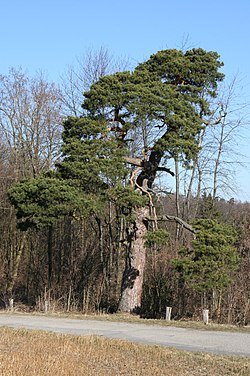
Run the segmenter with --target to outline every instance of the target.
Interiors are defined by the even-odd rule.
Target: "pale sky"
[[[80,0],[12,0],[6,1],[0,0],[1,8],[0,36],[1,48],[0,74],[6,74],[10,67],[22,67],[31,74],[41,70],[45,72],[49,80],[57,82],[65,70],[67,65],[75,62],[77,57],[82,56],[89,48],[98,49],[102,47],[107,48],[114,57],[126,57],[132,60],[135,64],[143,61],[159,50],[167,48],[181,48],[184,40],[188,39],[188,45],[218,52],[225,65],[222,72],[226,74],[227,80],[231,80],[234,75],[238,74],[241,81],[241,102],[250,102],[250,50],[249,46],[250,28],[250,0],[211,0],[207,1],[195,0],[177,0],[173,1],[163,0],[129,0],[125,1],[113,0],[92,0],[88,1]],[[250,130],[245,129],[243,138],[238,147],[245,156],[246,167],[235,176],[240,188],[237,199],[250,201]],[[245,109],[246,123],[249,117],[250,107]]]

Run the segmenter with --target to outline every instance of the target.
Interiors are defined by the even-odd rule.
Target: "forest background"
[[[112,53],[105,47],[87,47],[83,55],[79,56],[64,72],[59,72],[57,59],[52,58],[57,46],[58,52],[64,50],[70,37],[69,27],[65,38],[62,33],[56,43],[51,43],[56,34],[55,22],[59,13],[69,8],[52,6],[34,9],[26,4],[19,12],[6,9],[7,15],[12,14],[20,26],[20,34],[15,33],[16,43],[23,33],[32,30],[43,30],[40,39],[44,43],[39,43],[33,32],[19,44],[23,51],[14,57],[12,45],[12,30],[7,35],[7,47],[11,53],[5,55],[1,79],[1,168],[2,172],[1,223],[2,242],[1,251],[2,266],[1,277],[2,304],[7,305],[11,297],[35,308],[49,295],[56,306],[69,310],[91,310],[114,312],[119,305],[124,267],[126,263],[126,248],[121,240],[121,221],[112,228],[114,221],[112,208],[107,214],[104,226],[93,217],[80,223],[67,217],[48,228],[30,230],[26,233],[16,229],[15,209],[10,205],[7,195],[8,188],[24,178],[38,177],[42,171],[52,170],[61,157],[61,138],[63,121],[68,115],[79,116],[82,110],[83,93],[102,76],[118,71],[133,70],[141,62],[157,51],[153,26],[146,46],[140,51],[144,43],[138,43],[133,59],[124,56],[124,43],[122,49],[112,47],[119,56]],[[227,270],[228,281],[224,284],[211,287],[211,270],[205,271],[204,278],[208,282],[205,287],[190,277],[190,269],[195,276],[193,266],[183,269],[183,265],[171,263],[178,255],[186,257],[183,247],[190,243],[190,236],[183,229],[183,225],[192,221],[186,211],[186,200],[191,198],[188,183],[190,176],[185,169],[176,170],[176,163],[167,166],[176,171],[174,180],[162,172],[156,182],[158,204],[163,215],[167,213],[172,217],[188,221],[167,226],[168,240],[158,245],[158,239],[148,239],[147,259],[142,297],[141,315],[158,318],[164,314],[166,305],[173,305],[175,317],[195,317],[200,308],[206,306],[210,308],[216,320],[245,323],[249,321],[249,291],[248,202],[243,202],[248,195],[242,181],[247,181],[247,157],[246,149],[247,141],[248,109],[246,68],[242,64],[247,60],[236,52],[246,37],[243,7],[230,5],[225,6],[215,12],[211,4],[203,9],[207,17],[213,12],[213,32],[209,33],[211,40],[203,39],[199,45],[190,41],[190,27],[180,35],[178,50],[187,51],[193,48],[206,47],[223,55],[221,59],[226,64],[221,70],[227,77],[219,86],[217,98],[210,103],[212,108],[210,128],[200,160],[200,168],[202,172],[202,184],[198,185],[199,173],[192,194],[199,218],[213,220],[212,225],[233,226],[237,231],[237,240],[231,239],[238,254],[237,267]],[[99,7],[98,15],[104,21],[105,29],[121,40],[123,33],[114,15],[109,21]],[[150,7],[146,5],[143,13],[136,3],[132,18],[137,31],[141,22],[145,26],[145,16],[154,19]],[[230,26],[238,13],[241,18],[230,39],[222,24]],[[93,10],[85,8],[77,13],[78,2],[70,8],[76,14],[85,15],[83,24],[87,25],[86,13],[95,14]],[[176,41],[166,43],[163,29],[158,27],[158,49]],[[224,59],[227,55],[225,47],[230,40],[231,45],[235,41],[234,65],[231,48],[229,63]],[[45,55],[57,67],[44,73],[33,73],[48,64]],[[52,29],[45,31],[40,22],[33,27],[40,10],[39,20],[45,20]],[[184,11],[185,16],[198,11],[198,5],[194,1],[192,6]],[[38,64],[28,56],[39,56],[42,51],[41,46],[45,47]],[[93,28],[89,28],[92,38],[88,38],[93,46],[95,42]],[[215,229],[216,234],[226,233],[227,227]],[[165,9],[166,13],[177,12],[177,4],[175,9]],[[82,19],[77,22],[74,18],[74,25],[83,25]],[[110,12],[112,4],[106,4],[105,10]],[[218,45],[220,37],[225,32],[223,42]],[[166,25],[165,21],[160,24],[158,12],[157,25]],[[24,53],[26,47],[30,44],[29,53]],[[166,6],[159,1],[158,9]],[[107,41],[102,34],[102,45]],[[132,7],[128,3],[124,11]],[[39,45],[39,54],[34,52]],[[23,14],[29,22],[24,22]],[[191,260],[198,258],[196,253]],[[26,72],[27,66],[32,74]],[[73,42],[67,46],[73,48]],[[220,28],[216,35],[216,27]],[[239,178],[243,174],[244,180]]]

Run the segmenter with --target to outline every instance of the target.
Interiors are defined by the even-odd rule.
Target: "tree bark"
[[[127,231],[127,254],[125,270],[123,275],[121,293],[121,297],[118,309],[123,312],[136,313],[140,312],[142,294],[143,284],[143,277],[146,259],[146,248],[144,244],[147,231],[147,218],[155,214],[152,200],[150,192],[158,171],[160,162],[163,156],[163,152],[152,150],[148,159],[143,161],[137,158],[129,158],[126,162],[131,163],[139,168],[140,172],[137,177],[135,173],[135,187],[140,190],[143,195],[149,195],[149,204],[141,208],[136,208],[132,210],[132,216],[134,219]],[[165,171],[173,175],[173,173],[168,169],[164,168]]]
[[[129,238],[127,253],[127,257],[125,269],[123,276],[122,285],[121,297],[119,305],[119,311],[131,313],[137,313],[140,311],[143,285],[143,276],[146,258],[146,248],[144,244],[147,230],[145,219],[149,214],[149,207],[144,207],[142,208],[138,208],[133,211],[134,221],[131,227],[127,230],[128,240]]]

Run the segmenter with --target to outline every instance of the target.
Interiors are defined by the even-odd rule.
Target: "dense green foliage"
[[[162,246],[167,244],[169,240],[169,232],[168,232],[164,229],[157,229],[153,231],[148,231],[146,236],[145,239],[145,243],[146,247],[154,247],[157,249],[158,249]]]
[[[23,230],[26,230],[30,227],[36,227],[36,228],[49,226],[67,214],[73,216],[81,215],[86,217],[90,215],[97,207],[94,197],[90,195],[86,196],[81,195],[78,189],[69,185],[68,183],[55,177],[43,175],[36,179],[27,179],[12,187],[8,192],[11,203],[15,204],[18,223],[18,227]]]
[[[190,286],[200,292],[210,291],[217,288],[220,289],[228,286],[231,281],[230,273],[235,270],[238,264],[238,257],[235,245],[234,247],[237,237],[236,232],[232,226],[216,222],[215,220],[203,219],[195,220],[194,227],[197,232],[196,239],[192,241],[192,247],[188,248],[182,248],[179,252],[179,258],[174,260],[173,259],[173,264],[182,279]]]
[[[144,63],[139,65],[136,72],[146,85],[153,86],[153,97],[158,105],[151,111],[162,128],[167,125],[166,131],[156,142],[156,147],[167,152],[167,157],[173,157],[179,154],[190,160],[194,158],[198,150],[197,136],[201,130],[202,118],[210,113],[209,102],[209,98],[216,96],[217,90],[217,84],[223,79],[224,75],[217,70],[223,65],[219,60],[219,54],[212,52],[207,52],[201,49],[193,49],[185,53],[177,50],[167,50],[161,51],[151,56],[149,60]]]

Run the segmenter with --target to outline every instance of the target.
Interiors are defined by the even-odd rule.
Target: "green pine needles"
[[[237,234],[234,228],[230,225],[222,223],[218,223],[217,221],[208,219],[199,219],[194,222],[193,226],[197,232],[196,239],[192,241],[192,246],[188,248],[182,248],[179,252],[179,257],[173,260],[172,262],[175,269],[179,274],[180,278],[187,283],[187,285],[193,288],[199,292],[206,292],[211,291],[214,289],[222,289],[231,283],[231,273],[237,268],[238,262],[238,257],[236,249],[234,245],[237,239]]]

